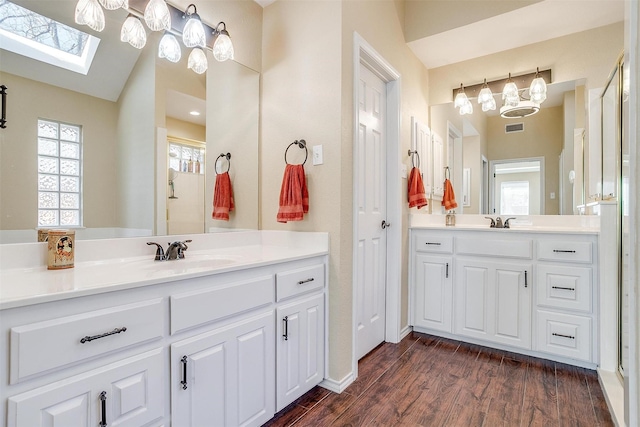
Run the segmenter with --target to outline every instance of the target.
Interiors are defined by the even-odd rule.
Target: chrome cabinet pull
[[[310,282],[314,281],[314,278],[313,277],[303,280],[297,282],[298,285],[300,285]]]
[[[573,336],[561,334],[556,333],[552,333],[553,336],[561,337],[570,339],[574,339],[575,341],[575,337]]]
[[[574,250],[566,250],[554,249],[553,252],[556,253],[576,253],[576,251]]]
[[[182,370],[182,379],[179,384],[182,384],[182,389],[185,390],[187,389],[187,363],[188,359],[186,355],[181,358]]]
[[[564,290],[575,291],[575,288],[567,287],[556,286],[552,286],[552,289]]]
[[[525,269],[524,274],[524,287],[527,288],[528,286],[528,282],[527,277],[528,273]]]
[[[283,336],[285,340],[288,340],[288,316],[285,316],[283,319],[284,327],[284,331]]]
[[[445,279],[446,278],[450,277],[449,276],[449,263],[446,263]]]
[[[123,328],[116,328],[112,331],[97,335],[91,336],[87,336],[83,337],[80,341],[82,344],[105,337],[112,335],[117,334],[124,332],[126,332],[127,328],[125,327],[121,327]]]
[[[107,427],[106,414],[106,399],[107,399],[106,395],[106,391],[102,391],[99,396],[99,398],[101,402],[101,420],[99,424],[100,427]]]
[[[425,242],[426,245],[434,245],[439,246],[442,244],[439,242]]]

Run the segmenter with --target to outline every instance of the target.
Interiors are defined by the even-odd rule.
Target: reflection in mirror
[[[201,165],[202,188],[196,205],[183,206],[172,213],[198,213],[200,220],[199,230],[206,231],[219,227],[257,229],[257,144],[259,77],[257,72],[232,61],[220,63],[211,59],[208,73],[200,76],[187,69],[187,54],[176,64],[157,58],[156,47],[162,34],[149,32],[146,48],[139,50],[119,41],[120,27],[127,15],[124,10],[106,12],[107,24],[103,32],[95,33],[86,27],[80,28],[100,39],[93,61],[86,76],[5,50],[0,51],[0,78],[12,96],[9,103],[10,118],[0,149],[0,243],[33,242],[37,240],[36,228],[50,226],[38,221],[38,192],[61,192],[60,184],[64,174],[52,180],[39,179],[37,122],[41,119],[77,126],[81,128],[81,227],[75,230],[77,238],[106,238],[166,234],[172,231],[168,224],[167,212],[170,193],[169,176],[169,138],[203,142],[205,151],[214,155],[220,150],[243,153],[231,169],[238,201],[236,216],[223,226],[212,223],[210,210],[215,175],[210,164]],[[75,0],[45,1],[15,0],[19,4],[73,27]],[[201,114],[202,124],[194,124],[171,110],[178,106],[177,97],[189,98],[213,105]],[[179,170],[173,180],[176,202],[181,200],[180,185],[187,185],[186,172]],[[52,168],[39,172],[49,176]],[[55,209],[66,210],[59,201]],[[191,158],[193,168],[197,159]]]

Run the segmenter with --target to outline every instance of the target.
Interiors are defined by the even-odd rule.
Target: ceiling
[[[406,43],[427,68],[435,68],[559,37],[623,21],[624,17],[624,0],[546,0],[488,18],[413,41]]]

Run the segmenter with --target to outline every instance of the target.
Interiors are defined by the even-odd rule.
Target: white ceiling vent
[[[524,131],[524,123],[512,123],[514,124],[509,124],[505,125],[505,133],[522,132]]]

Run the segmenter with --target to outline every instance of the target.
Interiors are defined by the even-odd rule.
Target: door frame
[[[495,166],[499,164],[513,163],[538,161],[540,164],[540,215],[545,215],[545,197],[546,193],[545,188],[545,157],[529,157],[527,158],[505,159],[489,161],[489,203],[488,210],[491,211],[495,206],[495,179],[493,175]],[[499,215],[501,214],[491,212],[487,215]]]
[[[387,221],[392,225],[387,232],[386,290],[385,305],[385,341],[396,343],[401,339],[400,321],[401,309],[402,224],[402,194],[400,169],[401,159],[400,135],[401,75],[363,38],[354,31],[353,50],[353,112],[354,116],[353,127],[353,177],[358,176],[357,152],[356,154],[359,123],[359,80],[361,67],[367,67],[386,83],[387,106],[386,123],[386,194]],[[353,219],[352,236],[352,290],[353,294],[352,309],[352,371],[355,379],[358,371],[357,348],[357,290],[355,285],[357,270],[357,234],[358,226],[357,203],[358,197],[356,180],[352,178],[353,193],[352,215]]]

